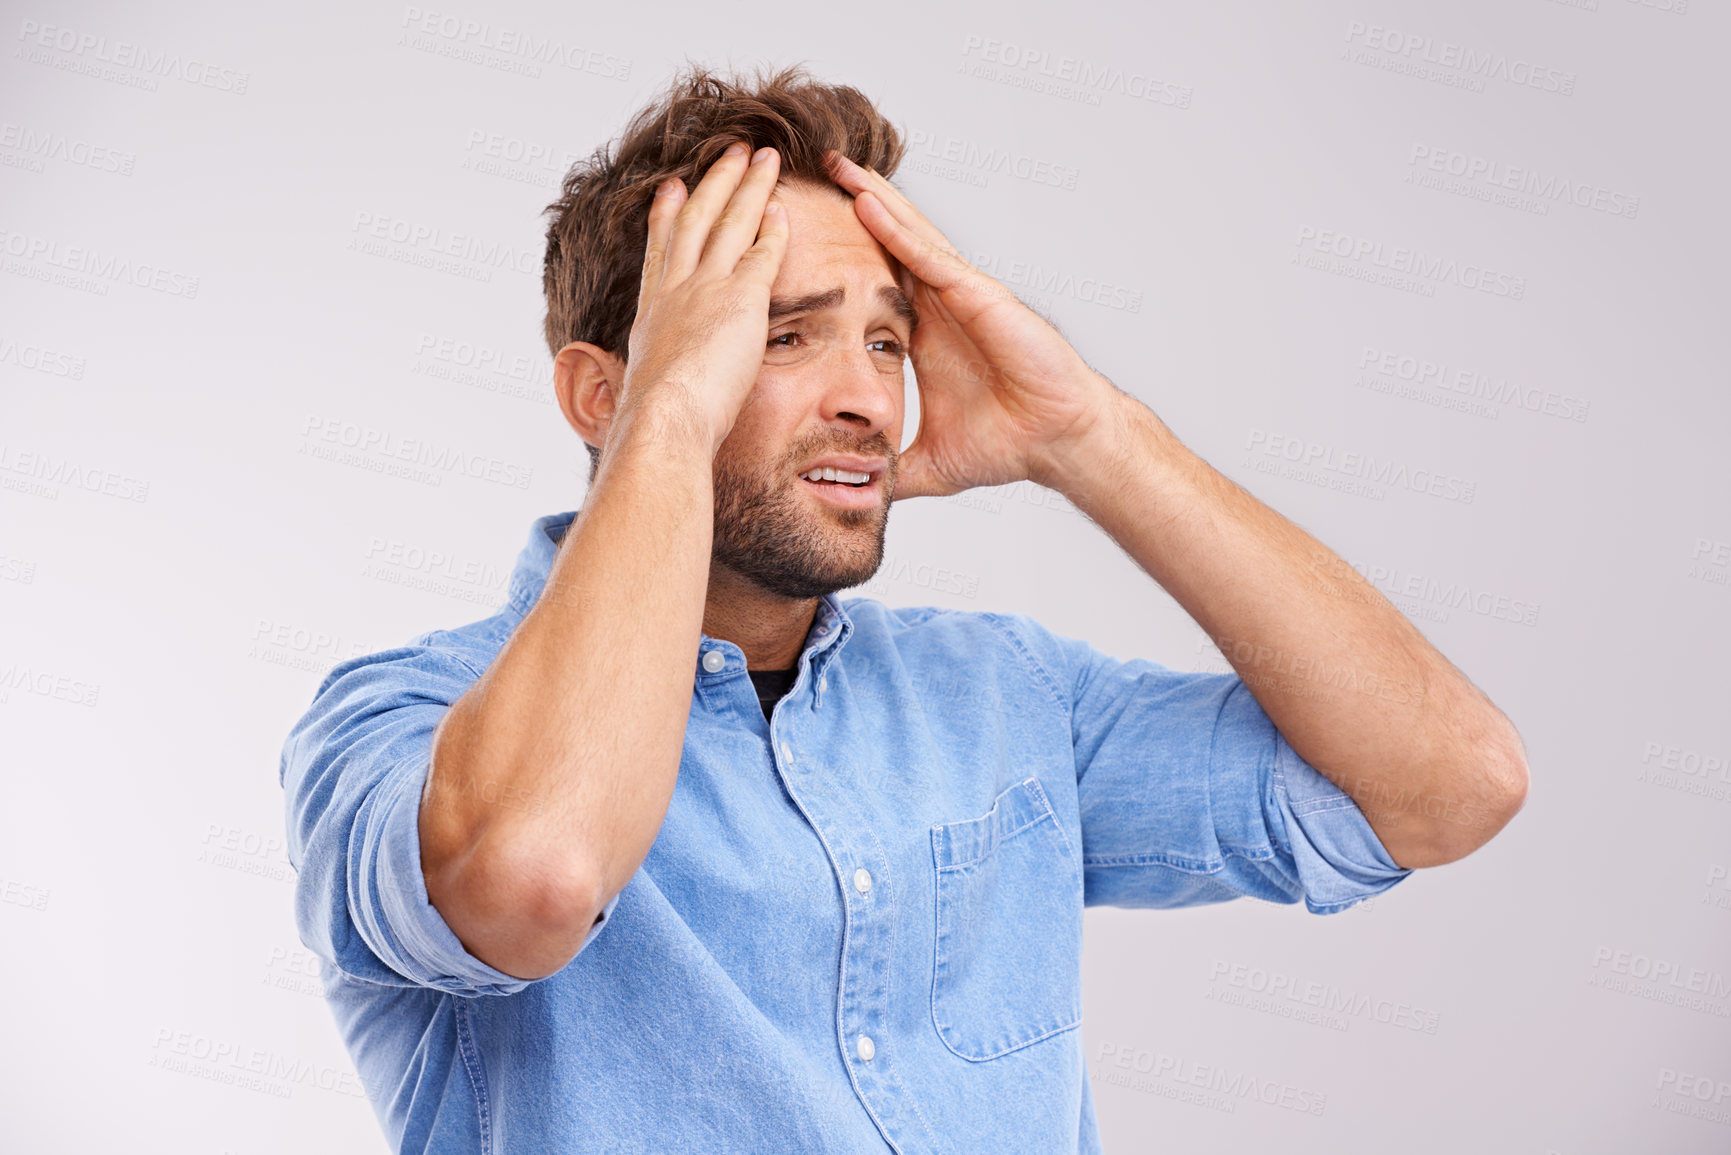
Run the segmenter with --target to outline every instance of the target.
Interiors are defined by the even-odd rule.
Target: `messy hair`
[[[832,148],[856,163],[890,178],[906,150],[902,134],[854,87],[816,82],[797,64],[748,80],[721,76],[702,66],[691,66],[631,119],[621,136],[573,165],[564,177],[558,199],[545,210],[550,219],[542,280],[547,304],[543,333],[553,356],[572,341],[587,341],[624,360],[638,300],[650,207],[656,187],[669,176],[679,176],[689,191],[732,142],[744,140],[752,150],[767,146],[779,152],[779,180],[842,190],[830,177],[822,157]],[[600,450],[588,445],[593,480]]]

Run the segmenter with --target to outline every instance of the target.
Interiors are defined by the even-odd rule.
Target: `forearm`
[[[576,952],[601,906],[623,887],[649,851],[669,805],[683,749],[708,576],[713,522],[712,443],[642,418],[616,430],[580,513],[565,535],[540,598],[479,681],[451,708],[437,732],[430,783],[421,808],[423,863],[430,897],[465,945],[490,965],[523,978],[557,971]]]
[[[1153,412],[1126,394],[1114,392],[1108,413],[1047,480],[1111,535],[1206,631],[1295,750],[1355,799],[1394,860],[1402,866],[1437,865],[1470,853],[1504,826],[1524,798],[1526,772],[1520,738],[1505,716],[1365,579],[1319,541],[1241,489],[1183,446]]]

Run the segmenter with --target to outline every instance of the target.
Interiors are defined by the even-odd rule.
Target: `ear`
[[[598,448],[604,446],[625,369],[625,361],[590,342],[572,342],[561,349],[554,361],[554,386],[560,408],[567,422],[585,442]]]

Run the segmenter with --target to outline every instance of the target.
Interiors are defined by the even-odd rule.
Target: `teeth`
[[[802,479],[813,480],[823,480],[857,485],[866,483],[870,478],[871,474],[824,467],[820,469],[808,471],[799,475]]]

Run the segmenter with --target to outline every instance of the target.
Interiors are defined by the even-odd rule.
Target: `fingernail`
[[[735,141],[727,147],[724,153],[727,156],[735,156],[743,154],[747,149],[747,145],[743,142],[739,141]]]
[[[756,165],[766,160],[770,155],[773,150],[766,146],[766,147],[758,149],[751,159],[751,165]]]

